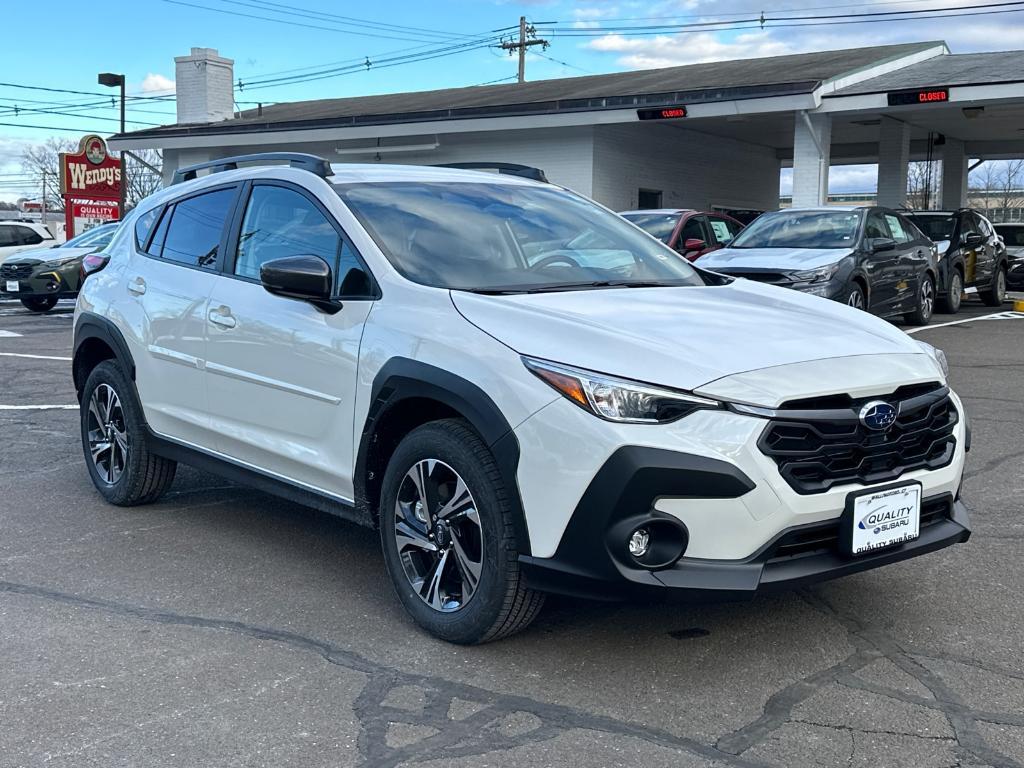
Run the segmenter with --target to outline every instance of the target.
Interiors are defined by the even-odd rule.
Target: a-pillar
[[[824,205],[827,201],[831,135],[831,114],[811,114],[799,111],[796,115],[794,135],[792,207],[815,207]]]
[[[968,159],[966,155],[963,141],[946,137],[941,156],[942,162],[941,203],[943,210],[954,210],[967,206],[968,168]]]
[[[906,205],[910,151],[910,127],[907,123],[882,115],[880,126],[878,168],[877,199],[878,205],[896,208]]]

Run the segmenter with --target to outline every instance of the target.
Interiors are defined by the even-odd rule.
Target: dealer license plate
[[[846,542],[850,555],[862,555],[919,538],[922,485],[916,483],[886,488],[848,496],[844,532],[848,538]]]
[[[18,292],[20,289],[19,282],[17,281],[8,280],[6,283],[6,291],[11,292]]]

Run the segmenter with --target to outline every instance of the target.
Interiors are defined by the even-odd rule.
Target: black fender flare
[[[121,332],[113,322],[106,318],[91,312],[83,312],[78,317],[75,325],[73,339],[72,370],[76,391],[80,393],[85,384],[84,380],[80,381],[78,361],[82,346],[90,339],[98,339],[113,351],[115,357],[134,387],[136,370],[134,360]],[[138,394],[136,390],[135,395],[138,401]]]
[[[388,411],[402,401],[412,398],[427,398],[441,403],[464,417],[482,438],[494,456],[506,488],[513,514],[520,554],[530,554],[529,535],[517,480],[517,472],[520,453],[518,440],[504,415],[487,393],[475,384],[447,370],[408,358],[398,357],[389,360],[378,372],[371,387],[370,404],[359,442],[355,465],[354,487],[357,508],[372,516],[376,505],[370,498],[368,483],[368,462],[377,426]]]

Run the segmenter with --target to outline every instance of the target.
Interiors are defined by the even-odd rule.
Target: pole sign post
[[[67,239],[98,224],[123,218],[123,211],[118,210],[122,183],[120,161],[108,154],[105,140],[96,134],[82,137],[77,153],[60,153],[60,188],[64,200]]]

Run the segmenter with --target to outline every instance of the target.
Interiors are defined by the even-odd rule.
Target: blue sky
[[[686,23],[711,18],[746,18],[771,9],[804,13],[857,13],[876,3],[883,9],[911,9],[972,4],[967,0],[746,0],[593,0],[581,3],[535,0],[525,3],[458,0],[430,3],[395,0],[373,4],[316,0],[105,0],[98,4],[51,0],[43,12],[33,3],[6,3],[5,30],[33,30],[29,35],[6,34],[0,57],[2,82],[94,92],[114,92],[96,85],[96,72],[125,72],[130,93],[155,96],[172,93],[175,56],[186,54],[192,46],[210,47],[235,60],[235,74],[243,83],[290,70],[319,67],[453,45],[516,23],[522,13],[544,29],[555,21],[559,30],[588,29],[603,24],[652,24],[654,18]],[[955,52],[1017,48],[1024,28],[1024,12],[959,19],[953,28],[948,20],[860,24],[806,29],[744,30],[639,36],[574,37],[549,32],[552,46],[542,54],[528,57],[527,79],[543,79],[717,60],[930,39],[947,39]],[[491,46],[403,66],[364,70],[307,83],[236,90],[239,102],[286,101],[471,85],[514,77],[516,60]],[[112,132],[118,112],[114,104],[94,105],[81,117],[26,112],[30,109],[65,110],[78,104],[100,102],[105,98],[0,87],[0,122],[52,127],[48,129],[0,125],[0,199],[10,199],[18,192],[2,183],[20,170],[20,156],[26,144],[54,135],[78,137],[85,130]],[[173,122],[173,101],[133,102],[129,117],[135,124]],[[833,169],[833,191],[872,188],[873,172]],[[360,26],[366,21],[415,28],[419,31]],[[335,15],[334,19],[312,18],[325,13]]]

